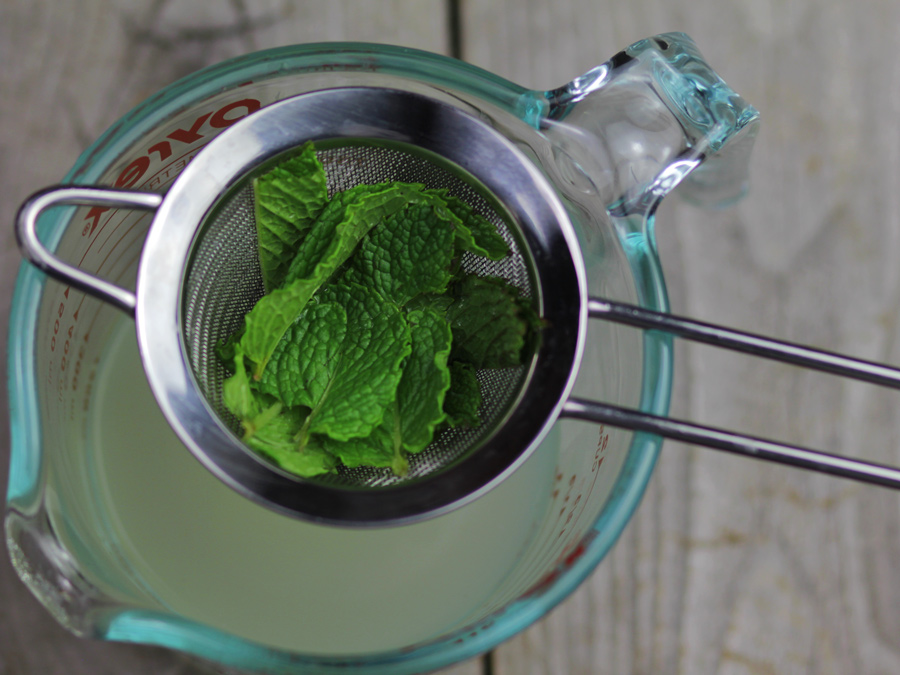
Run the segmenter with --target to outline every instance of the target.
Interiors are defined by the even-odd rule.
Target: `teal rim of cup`
[[[465,629],[441,640],[391,652],[341,657],[304,655],[268,648],[201,624],[159,612],[126,609],[109,615],[98,631],[100,638],[174,648],[234,667],[259,669],[275,673],[329,673],[356,669],[374,675],[403,675],[445,667],[488,651],[534,623],[571,594],[595,568],[617,540],[640,502],[654,469],[661,445],[661,438],[636,432],[609,499],[585,540],[582,551],[543,592],[516,601],[483,623],[489,629]],[[204,98],[251,80],[313,70],[339,57],[346,63],[377,63],[381,71],[467,92],[522,118],[521,100],[530,92],[480,68],[443,56],[413,49],[362,43],[320,43],[276,48],[238,57],[206,68],[169,85],[122,117],[80,156],[62,182],[91,185],[134,142],[168,116]],[[41,435],[34,365],[37,311],[47,277],[24,261],[17,276],[10,315],[8,366],[12,453],[7,494],[8,502],[28,501],[40,488]],[[640,410],[666,416],[670,400],[673,363],[670,336],[644,333],[644,373]],[[642,255],[630,257],[642,305],[658,311],[669,311],[663,275],[652,247],[646,247]],[[41,240],[53,251],[67,227],[70,208],[43,215],[38,224]]]

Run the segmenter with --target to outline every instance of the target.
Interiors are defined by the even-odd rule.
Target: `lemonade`
[[[124,561],[142,582],[158,608],[265,645],[304,653],[343,654],[390,650],[420,642],[479,619],[479,611],[519,561],[549,503],[556,456],[546,444],[501,485],[474,502],[445,515],[416,524],[390,528],[350,529],[310,524],[272,512],[238,495],[205,470],[174,435],[157,407],[143,375],[132,324],[124,321],[111,340],[97,379],[88,435],[98,478],[100,507],[105,511]]]

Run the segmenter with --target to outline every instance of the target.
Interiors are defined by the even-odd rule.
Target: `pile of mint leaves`
[[[492,224],[448,191],[400,182],[356,186],[328,197],[326,173],[313,145],[308,142],[301,151],[253,181],[259,261],[266,293],[245,316],[242,328],[216,348],[229,373],[223,385],[223,402],[240,423],[245,443],[289,472],[306,478],[335,471],[340,467],[387,467],[400,477],[408,472],[408,454],[422,452],[445,427],[478,426],[482,395],[476,370],[519,367],[530,358],[540,321],[528,301],[513,285],[498,277],[476,276],[463,270],[459,262],[464,253],[497,261],[511,254],[508,246]]]

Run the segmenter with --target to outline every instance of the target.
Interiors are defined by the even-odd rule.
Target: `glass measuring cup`
[[[176,600],[201,588],[211,568],[182,553],[180,569],[165,569],[159,551],[180,524],[175,517],[153,532],[137,515],[142,509],[159,518],[173,491],[162,491],[143,502],[128,502],[143,481],[122,485],[125,476],[158,476],[157,483],[175,481],[151,461],[139,470],[117,465],[112,450],[132,442],[135,426],[153,414],[128,417],[130,410],[150,408],[153,402],[135,391],[140,374],[113,309],[81,294],[76,285],[47,283],[31,269],[22,269],[14,309],[11,371],[15,380],[14,449],[7,531],[13,556],[21,575],[57,617],[77,633],[177,647],[242,667],[325,672],[355,666],[370,672],[416,672],[481,652],[537,618],[576,585],[612,544],[637,502],[652,468],[658,441],[638,434],[562,420],[524,466],[484,499],[421,527],[380,533],[304,531],[304,536],[328,538],[330,547],[390,552],[418,542],[466,558],[485,541],[508,541],[507,551],[491,550],[488,561],[455,576],[432,568],[432,583],[411,584],[420,592],[442,586],[473,601],[416,636],[365,644],[344,639],[318,649],[220,622],[212,608],[177,607]],[[680,36],[666,36],[637,44],[590,73],[553,92],[529,92],[483,72],[439,57],[382,47],[316,46],[267,52],[224,64],[173,86],[127,117],[84,155],[67,180],[163,192],[204,143],[241,118],[280,98],[325,86],[374,84],[423,92],[467,109],[519,144],[551,178],[564,198],[579,237],[591,293],[666,310],[665,291],[652,243],[652,213],[658,200],[682,180],[694,181],[694,194],[719,201],[734,198],[743,184],[741,151],[752,136],[755,115],[705,67],[690,42]],[[592,327],[575,392],[666,413],[671,358],[666,339],[603,325]],[[136,267],[149,217],[98,204],[43,217],[41,237],[62,257],[125,288]],[[361,595],[331,587],[331,603],[361,616]],[[282,527],[267,520],[244,524],[244,534]],[[192,477],[182,495],[196,496],[201,487]],[[232,580],[224,606],[239,604]],[[205,536],[221,522],[198,520]],[[174,594],[175,576],[192,579]],[[131,420],[121,433],[112,428],[123,416]],[[153,439],[160,427],[140,428]],[[438,604],[426,595],[429,616]],[[249,577],[237,581],[252,589]]]

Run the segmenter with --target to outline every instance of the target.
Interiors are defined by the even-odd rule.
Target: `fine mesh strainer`
[[[435,515],[473,500],[512,473],[525,460],[560,416],[596,421],[884,485],[900,488],[900,470],[658,417],[569,396],[581,358],[588,316],[669,332],[730,348],[892,386],[900,385],[900,372],[894,369],[587,296],[581,254],[568,215],[554,188],[532,162],[503,135],[464,111],[421,95],[386,88],[352,87],[317,91],[273,104],[227,129],[193,159],[165,195],[84,188],[58,188],[36,195],[23,207],[19,221],[19,239],[29,259],[44,270],[135,315],[144,368],[163,413],[189,449],[211,472],[243,494],[281,512],[321,522],[360,525],[408,522]],[[327,170],[330,192],[365,183],[400,180],[448,189],[494,223],[514,253],[498,263],[472,258],[462,261],[470,272],[504,277],[528,296],[545,324],[532,360],[522,368],[479,372],[485,403],[479,428],[444,432],[423,453],[411,456],[409,475],[399,479],[385,470],[349,469],[321,479],[300,479],[279,469],[243,446],[236,432],[237,424],[222,404],[221,385],[226,373],[213,352],[218,341],[234,332],[263,291],[257,258],[250,180],[312,140]],[[95,204],[157,210],[141,256],[135,295],[56,259],[36,238],[36,215],[53,204]]]
[[[445,511],[474,499],[515,470],[529,455],[557,418],[573,381],[582,347],[587,304],[579,250],[565,210],[551,185],[510,141],[466,112],[417,94],[382,88],[356,87],[318,91],[273,104],[227,129],[192,160],[163,198],[153,194],[78,188],[58,189],[35,196],[23,209],[20,220],[22,245],[35,264],[134,314],[144,369],[162,410],[180,438],[210,471],[245,495],[281,511],[317,521],[358,525],[405,522]],[[446,430],[426,451],[410,456],[409,474],[399,479],[387,469],[347,469],[324,478],[299,479],[258,456],[239,440],[237,422],[225,408],[220,390],[226,372],[213,351],[219,340],[232,334],[263,292],[257,256],[251,180],[309,141],[314,141],[326,170],[330,193],[359,184],[398,180],[449,190],[491,221],[509,244],[513,254],[498,262],[472,257],[460,261],[472,273],[503,277],[520,289],[548,325],[530,362],[521,367],[479,372],[484,401],[479,428]],[[141,256],[135,295],[55,259],[33,236],[36,214],[53,203],[97,204],[157,210]]]

